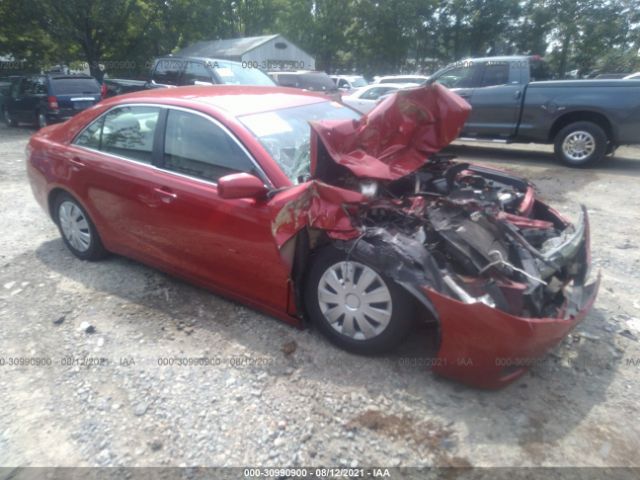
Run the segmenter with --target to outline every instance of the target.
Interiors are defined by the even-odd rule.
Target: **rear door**
[[[481,64],[482,66],[479,84],[472,91],[470,102],[473,108],[464,129],[466,134],[476,137],[502,138],[506,139],[516,134],[516,132],[524,90],[524,85],[521,78],[522,66],[526,64],[526,60],[521,61],[489,61]]]
[[[89,125],[74,141],[69,151],[67,161],[71,164],[72,178],[70,182],[74,191],[87,200],[96,224],[106,244],[117,252],[157,264],[167,262],[168,258],[157,247],[159,242],[151,239],[159,232],[152,229],[149,220],[162,202],[154,190],[152,159],[154,142],[156,138],[158,121],[161,111],[161,107],[131,105],[114,108]]]

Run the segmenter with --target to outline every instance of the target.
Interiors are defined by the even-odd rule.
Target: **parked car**
[[[614,151],[619,145],[640,143],[640,82],[631,80],[582,80],[534,81],[545,77],[544,63],[539,57],[521,56],[507,56],[470,59],[454,63],[435,73],[430,79],[451,89],[470,103],[473,108],[461,134],[465,139],[500,141],[505,143],[526,142],[553,144],[556,158],[568,166],[578,167],[595,164]]]
[[[394,92],[400,89],[418,86],[419,85],[413,83],[397,84],[387,83],[389,84],[374,84],[364,87],[349,95],[342,96],[341,102],[357,110],[362,113],[367,113],[374,108],[381,98]]]
[[[500,387],[521,375],[532,362],[556,344],[586,315],[595,298],[598,283],[587,283],[590,262],[587,212],[573,225],[536,197],[533,186],[525,180],[490,168],[455,162],[436,153],[457,135],[469,112],[469,105],[440,85],[397,91],[392,102],[383,102],[365,122],[351,109],[320,95],[292,89],[231,86],[149,90],[108,99],[63,124],[47,127],[31,137],[27,150],[27,172],[35,198],[56,223],[67,248],[81,260],[97,260],[109,252],[128,256],[243,302],[299,327],[311,320],[331,341],[355,353],[376,353],[397,347],[416,321],[430,322],[437,330],[438,353],[432,364],[436,372],[482,387]]]
[[[179,57],[169,56],[156,59],[150,73],[149,81],[122,79],[106,79],[105,83],[108,89],[108,97],[116,95],[153,88],[159,88],[192,85],[212,85],[216,84],[237,85],[256,85],[271,86],[275,85],[268,75],[256,68],[248,68],[239,62],[219,59],[196,57]]]
[[[339,91],[337,86],[329,76],[325,72],[317,71],[307,71],[281,72],[269,72],[269,75],[279,86],[297,88],[313,92],[319,92],[327,94],[336,100],[340,99]]]
[[[362,76],[352,75],[333,75],[329,77],[334,81],[334,82],[337,87],[342,90],[349,91],[361,88],[367,86],[368,82]]]
[[[52,123],[64,121],[78,113],[92,106],[101,100],[101,87],[94,77],[58,74],[38,75],[25,76],[15,80],[11,86],[11,90],[4,109],[4,119],[8,125],[14,126],[21,122],[35,124],[40,128]]]
[[[379,83],[383,84],[388,83],[409,83],[422,84],[426,82],[429,78],[428,76],[416,75],[395,75],[393,76],[384,76],[375,78],[374,83]]]

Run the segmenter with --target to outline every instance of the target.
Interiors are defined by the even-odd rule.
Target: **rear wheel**
[[[404,339],[412,324],[415,312],[415,304],[413,298],[392,280],[365,263],[347,258],[345,253],[333,248],[325,248],[317,253],[307,279],[305,297],[307,311],[312,321],[332,342],[349,351],[362,354],[376,354],[393,349]]]
[[[556,136],[554,147],[556,157],[565,164],[571,167],[582,167],[595,164],[601,161],[604,157],[607,151],[608,145],[608,139],[606,134],[600,126],[591,122],[583,121],[570,124],[561,129]]]
[[[100,238],[95,226],[87,213],[71,195],[64,193],[57,196],[55,200],[54,209],[55,221],[58,226],[64,242],[68,249],[77,257],[83,260],[98,260],[104,257],[107,253],[103,246]]]

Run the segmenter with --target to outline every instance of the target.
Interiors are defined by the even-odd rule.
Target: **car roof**
[[[184,105],[212,107],[217,110],[224,111],[231,115],[236,117],[244,115],[300,106],[328,101],[326,96],[294,88],[271,86],[212,85],[214,86],[190,86],[152,89],[116,96],[104,101],[104,104],[114,105],[126,103],[154,103],[179,106]]]

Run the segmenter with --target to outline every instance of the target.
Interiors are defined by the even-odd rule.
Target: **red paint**
[[[359,121],[334,121],[312,122],[312,142],[322,141],[333,161],[347,168],[357,176],[365,178],[394,180],[413,172],[428,161],[428,156],[442,149],[457,137],[472,107],[465,100],[437,83],[429,86],[398,91],[383,101]],[[312,149],[311,171],[316,172],[318,160],[317,149]]]
[[[588,313],[596,297],[600,280],[599,278],[592,291],[575,316],[564,320],[562,312],[556,318],[527,318],[511,315],[480,303],[472,304],[465,304],[429,289],[426,290],[439,315],[441,334],[441,343],[433,371],[441,375],[481,388],[499,388],[515,380],[552,348],[558,344]]]

